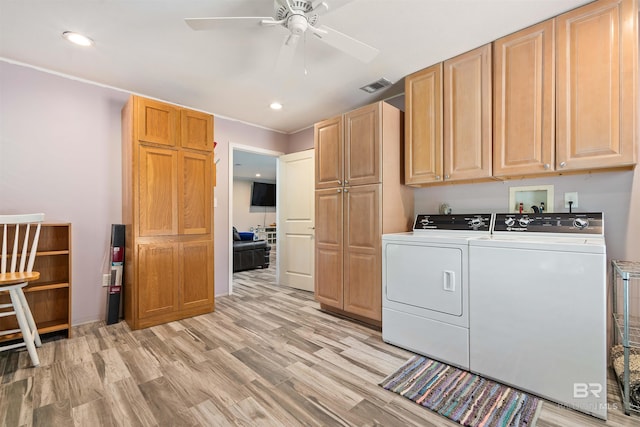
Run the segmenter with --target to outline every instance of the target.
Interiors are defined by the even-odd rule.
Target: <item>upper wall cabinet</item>
[[[213,116],[208,114],[191,110],[181,109],[181,145],[182,147],[205,151],[213,151],[214,147],[213,137],[214,133],[213,125],[214,127]]]
[[[557,138],[556,145],[557,163],[559,170],[590,169],[634,165],[636,160],[635,156],[638,49],[638,19],[637,0],[600,0],[556,17],[557,45],[557,95]]]
[[[440,63],[405,77],[405,102],[406,106],[405,125],[405,185],[416,185],[442,181],[442,132],[443,128],[442,111],[442,64]]]
[[[137,120],[135,128],[136,134],[135,138],[139,141],[145,143],[152,143],[171,146],[176,145],[179,128],[179,124],[180,112],[178,107],[149,99],[141,98],[136,98],[140,101],[137,102],[135,115]]]
[[[487,44],[444,62],[444,181],[452,181],[492,177],[492,138],[491,45]]]
[[[343,126],[343,119],[341,115],[315,124],[314,131],[316,165],[315,170],[315,185],[316,189],[331,188],[343,185],[344,175],[344,165],[343,161],[344,149]]]
[[[493,77],[494,86],[493,113],[493,174],[498,177],[531,173],[536,174],[555,171],[555,129],[554,124],[555,114],[554,90],[555,86],[554,53],[554,20],[549,20],[495,41]]]
[[[491,152],[492,131],[491,112],[491,45],[486,45],[413,74],[405,78],[405,98],[407,114],[406,124],[405,181],[407,185],[426,185],[434,183],[487,178],[492,175]]]

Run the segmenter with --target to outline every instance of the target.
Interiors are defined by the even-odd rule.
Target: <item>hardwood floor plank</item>
[[[74,425],[74,422],[70,400],[66,399],[37,408],[33,411],[33,427],[66,427]]]
[[[99,377],[103,384],[112,383],[122,380],[122,379],[130,377],[131,375],[118,350],[114,348],[108,349],[93,353],[93,360]]]
[[[188,409],[185,403],[177,398],[177,392],[166,378],[162,377],[139,385],[140,390],[143,397],[154,416],[158,422],[158,425],[195,426],[200,425]]]
[[[64,363],[53,363],[53,364],[42,366],[38,369],[35,376],[33,407],[36,408],[60,401],[69,399],[70,395],[69,390],[69,386]]]
[[[191,408],[190,411],[194,418],[203,426],[218,426],[222,427],[229,426],[234,426],[238,424],[234,422],[235,418],[227,409],[221,409],[211,401],[207,400]]]
[[[122,360],[130,374],[135,379],[136,383],[142,383],[147,382],[162,376],[162,370],[159,362],[146,347],[139,347],[138,348],[120,353]]]
[[[106,387],[109,404],[116,420],[118,420],[120,425],[127,426],[141,426],[145,427],[158,425],[156,420],[137,385],[132,378],[126,378],[115,383],[108,384]]]
[[[32,423],[33,409],[33,378],[29,377],[0,386],[0,425],[5,426],[12,426],[29,425]]]
[[[66,371],[69,384],[70,399],[72,407],[75,407],[97,399],[103,398],[105,394],[102,382],[99,376],[94,363],[92,361],[88,362],[75,364],[66,363]]]
[[[243,363],[248,366],[253,370],[261,377],[271,384],[276,385],[288,379],[292,375],[279,365],[271,361],[270,357],[266,357],[250,348],[243,348],[243,349],[233,352],[233,356],[239,359]]]
[[[270,415],[253,397],[248,397],[230,408],[231,412],[235,414],[239,419],[243,420],[240,424],[250,426],[278,427],[279,426],[285,427],[285,424],[283,424]]]
[[[320,373],[314,368],[301,363],[296,363],[286,369],[293,374],[297,381],[305,384],[311,389],[330,402],[332,407],[336,406],[348,411],[360,402],[364,398],[353,391],[336,381]]]
[[[75,426],[78,427],[89,426],[89,425],[97,427],[115,427],[119,425],[114,416],[109,405],[103,397],[72,408],[72,414]]]

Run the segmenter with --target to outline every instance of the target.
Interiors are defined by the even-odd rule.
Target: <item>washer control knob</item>
[[[527,227],[532,221],[533,223],[533,219],[524,217],[518,219],[518,222],[521,227]]]
[[[589,223],[588,219],[584,218],[576,218],[573,223],[573,226],[581,230],[586,228],[587,226],[588,228]]]
[[[515,218],[511,217],[509,217],[505,219],[505,225],[509,226],[507,227],[513,227],[511,226],[515,225]]]
[[[469,221],[469,225],[473,228],[476,229],[485,225],[485,224],[482,218],[481,217],[478,217],[474,218]]]

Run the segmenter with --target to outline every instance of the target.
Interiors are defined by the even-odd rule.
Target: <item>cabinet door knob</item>
[[[346,186],[348,184],[348,180],[346,180],[344,182]]]
[[[436,180],[440,180],[442,178],[438,175],[436,175],[435,178]]]
[[[445,179],[449,179],[451,177],[449,175],[445,175]]]
[[[337,180],[337,184],[339,185],[343,184],[341,182],[341,180]]]
[[[341,189],[337,189],[337,193],[341,193]]]
[[[566,166],[566,161],[565,163],[564,161],[560,163],[560,167],[562,167],[562,168]]]
[[[346,194],[348,191],[348,189],[345,188],[344,191]]]
[[[546,163],[544,165],[544,169],[547,170],[550,168],[550,164]]]

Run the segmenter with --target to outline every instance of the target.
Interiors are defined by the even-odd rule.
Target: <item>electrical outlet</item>
[[[563,206],[567,209],[569,209],[569,201],[572,201],[572,209],[578,207],[578,193],[576,192],[565,192],[564,195],[565,206]]]
[[[102,287],[106,287],[109,286],[111,279],[111,274],[107,273],[102,275]]]

